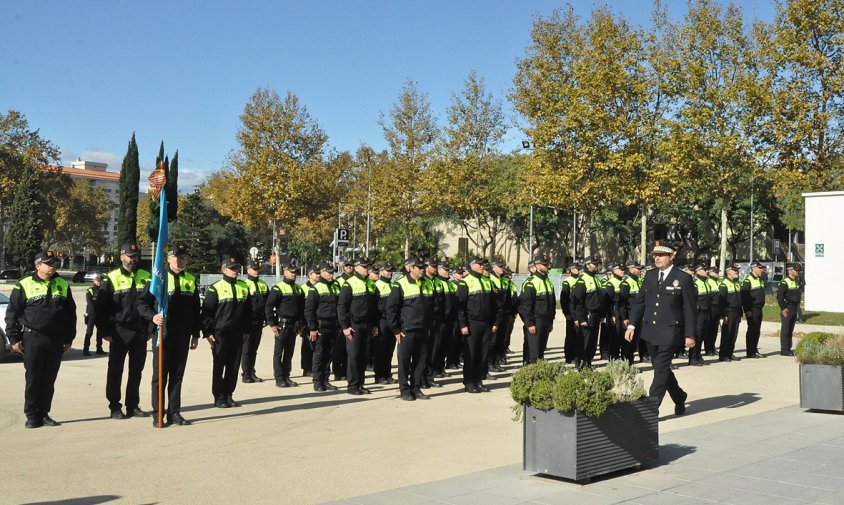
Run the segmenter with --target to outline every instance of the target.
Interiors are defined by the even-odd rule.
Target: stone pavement
[[[741,505],[762,504],[844,504],[844,418],[841,414],[806,411],[795,406],[669,433],[660,438],[660,462],[654,468],[612,475],[583,484],[537,475],[521,470],[521,465],[511,465],[444,480],[400,488],[334,502],[340,504],[378,505],[383,504],[415,504],[491,505],[576,503],[580,505],[629,504],[647,505],[724,503]]]

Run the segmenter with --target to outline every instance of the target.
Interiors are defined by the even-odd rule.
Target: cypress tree
[[[129,143],[126,156],[124,158],[121,169],[119,183],[119,202],[118,213],[117,248],[126,241],[137,241],[137,209],[140,178],[139,155],[134,132]]]
[[[153,198],[149,197],[148,201],[150,212],[149,220],[147,230],[150,242],[155,242],[157,239],[159,224],[159,198]],[[163,159],[165,175],[169,181],[169,159],[164,154],[163,140],[160,145],[159,153],[156,159],[154,170],[160,166]],[[166,192],[166,184],[164,189]]]
[[[19,266],[22,270],[31,271],[35,254],[40,250],[44,236],[42,214],[45,209],[38,197],[39,193],[35,176],[35,167],[28,167],[24,173],[20,184],[15,193],[11,210],[11,222],[7,240],[7,253],[10,263]]]
[[[177,149],[171,162],[170,162],[165,189],[167,201],[168,222],[175,222],[177,218],[178,208],[178,151]]]

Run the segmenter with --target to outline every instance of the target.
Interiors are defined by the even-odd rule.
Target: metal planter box
[[[800,364],[800,404],[801,408],[844,412],[844,367],[840,366],[828,365]]]
[[[526,404],[524,412],[524,451],[523,470],[531,471],[581,482],[600,475],[627,469],[653,465],[658,461],[658,408],[654,400],[646,398],[632,402],[613,404],[599,417],[591,418],[579,412],[562,413],[556,410],[543,411]]]

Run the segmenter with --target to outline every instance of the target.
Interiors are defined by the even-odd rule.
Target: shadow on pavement
[[[690,454],[694,453],[697,449],[697,447],[678,444],[667,444],[659,446],[659,459],[656,466],[660,466],[668,464]]]
[[[687,410],[685,415],[691,415],[702,412],[724,408],[730,409],[743,407],[760,400],[762,398],[756,393],[744,393],[736,395],[727,395],[698,399],[687,402]],[[671,415],[659,418],[660,422],[677,416]]]
[[[31,502],[23,504],[21,505],[95,505],[119,499],[122,497],[115,495],[100,495],[98,496],[93,496],[67,499],[51,501]]]
[[[239,408],[232,408],[226,409],[227,414],[195,418],[191,418],[194,423],[224,420],[231,418],[244,417],[269,414],[284,412],[292,410],[308,410],[312,409],[353,403],[392,399],[399,400],[399,396],[391,397],[375,397],[365,398],[358,396],[348,396],[344,394],[343,397],[333,400],[313,402],[313,403],[285,405],[256,411],[242,411],[238,412]]]

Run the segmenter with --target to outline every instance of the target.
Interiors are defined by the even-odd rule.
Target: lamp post
[[[534,233],[534,206],[533,201],[534,193],[531,189],[531,203],[530,207],[529,228],[528,258],[529,261],[533,255]],[[536,148],[531,146],[531,142],[523,139],[522,144],[523,149],[528,150],[533,150]]]

